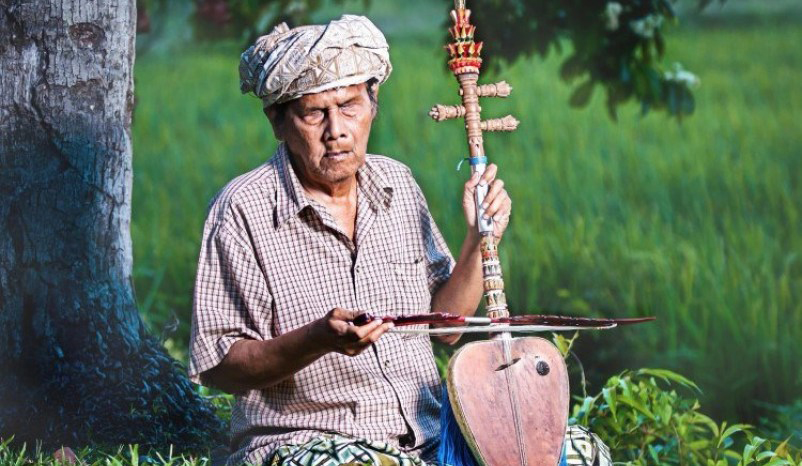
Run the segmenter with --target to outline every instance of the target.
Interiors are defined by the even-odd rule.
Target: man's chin
[[[345,159],[331,163],[327,163],[326,166],[320,167],[324,169],[321,174],[323,179],[332,183],[340,183],[353,178],[358,170],[364,163],[364,158],[358,161],[354,159],[352,154]]]
[[[347,172],[339,171],[326,172],[323,177],[326,182],[333,184],[339,184],[351,180],[355,178],[356,170]]]

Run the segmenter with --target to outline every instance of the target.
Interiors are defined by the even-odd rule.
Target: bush
[[[570,423],[586,426],[599,436],[610,448],[616,461],[631,465],[664,464],[682,464],[715,466],[738,465],[802,465],[802,452],[790,446],[787,439],[783,441],[770,440],[759,436],[751,425],[718,423],[699,411],[700,405],[697,399],[679,394],[675,386],[692,393],[700,391],[695,383],[671,371],[656,369],[641,369],[636,371],[626,371],[609,379],[600,392],[594,396],[578,397],[578,403],[573,406]]]

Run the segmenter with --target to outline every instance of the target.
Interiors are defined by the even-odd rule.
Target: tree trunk
[[[89,443],[200,444],[221,426],[211,409],[194,393],[182,370],[146,332],[138,315],[131,282],[132,249],[129,229],[132,179],[130,126],[133,103],[133,67],[136,17],[134,0],[60,0],[42,1],[0,0],[0,375],[0,437],[15,436],[18,441],[43,440],[46,445],[80,445]]]

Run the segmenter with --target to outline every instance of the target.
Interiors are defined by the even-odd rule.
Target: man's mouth
[[[324,155],[324,157],[329,158],[342,158],[348,156],[350,153],[350,151],[327,151]]]

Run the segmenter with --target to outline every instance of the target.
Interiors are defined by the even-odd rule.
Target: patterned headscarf
[[[290,30],[285,22],[277,26],[270,34],[261,37],[242,54],[239,68],[241,92],[247,93],[251,92],[262,99],[265,107],[295,99],[303,95],[360,83],[375,77],[380,84],[387,80],[392,68],[389,58],[389,47],[383,35],[370,20],[362,16],[344,15],[326,25],[301,26]]]

